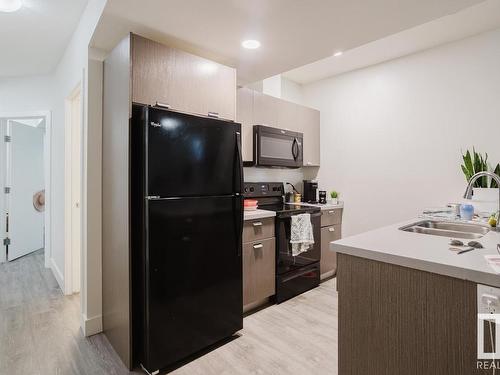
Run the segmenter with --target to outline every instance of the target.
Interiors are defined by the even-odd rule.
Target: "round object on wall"
[[[36,211],[40,212],[44,212],[45,206],[45,190],[43,190],[36,192],[33,196],[33,205]]]

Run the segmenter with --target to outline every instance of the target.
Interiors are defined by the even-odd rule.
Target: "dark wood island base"
[[[339,253],[337,279],[339,307],[339,337],[338,346],[339,366],[338,373],[342,375],[399,375],[404,374],[413,375],[457,375],[492,374],[492,369],[486,370],[478,368],[476,337],[477,337],[477,284],[473,282]],[[485,341],[485,351],[491,346]],[[489,336],[489,331],[485,329],[485,338]]]

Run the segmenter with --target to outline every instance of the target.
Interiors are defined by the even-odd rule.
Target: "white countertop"
[[[318,207],[322,209],[320,210],[329,210],[342,208],[345,206],[344,205],[343,201],[339,201],[338,204],[333,204],[329,203],[323,204],[316,203],[318,204],[306,203],[302,202],[298,203],[291,202],[287,202],[287,204],[296,205],[307,206],[314,207]]]
[[[330,249],[336,252],[416,269],[498,287],[500,287],[500,278],[487,263],[483,255],[498,255],[496,247],[500,240],[500,232],[491,231],[478,240],[484,247],[484,249],[478,249],[462,254],[457,254],[449,250],[449,238],[432,235],[406,232],[398,228],[423,220],[415,217],[415,219],[385,227],[335,241],[330,243]],[[465,244],[471,240],[461,239]]]
[[[263,219],[263,218],[274,217],[276,216],[276,213],[273,211],[257,209],[258,210],[248,211],[244,211],[244,220]]]

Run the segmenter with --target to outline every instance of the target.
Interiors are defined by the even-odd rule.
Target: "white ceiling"
[[[287,78],[298,83],[305,84],[350,71],[427,49],[500,27],[500,0],[489,0],[458,12],[372,42],[345,52],[342,56],[336,57],[332,56],[292,70],[283,74]]]
[[[56,66],[62,56],[67,45],[78,23],[88,0],[23,0],[23,9],[13,13],[0,13],[0,77],[7,77],[44,74],[51,72]]]
[[[92,46],[108,51],[129,31],[188,50],[208,58],[237,67],[239,83],[253,82],[330,56],[337,50],[348,50],[458,11],[482,1],[478,0],[283,0],[108,0],[104,13],[94,35]],[[263,43],[259,50],[245,50],[239,45],[243,39],[258,39]]]

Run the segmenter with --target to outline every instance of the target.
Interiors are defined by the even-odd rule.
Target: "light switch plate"
[[[485,285],[477,284],[477,306],[478,314],[500,314],[500,288],[497,288]],[[491,301],[490,305],[488,305],[488,301]]]

